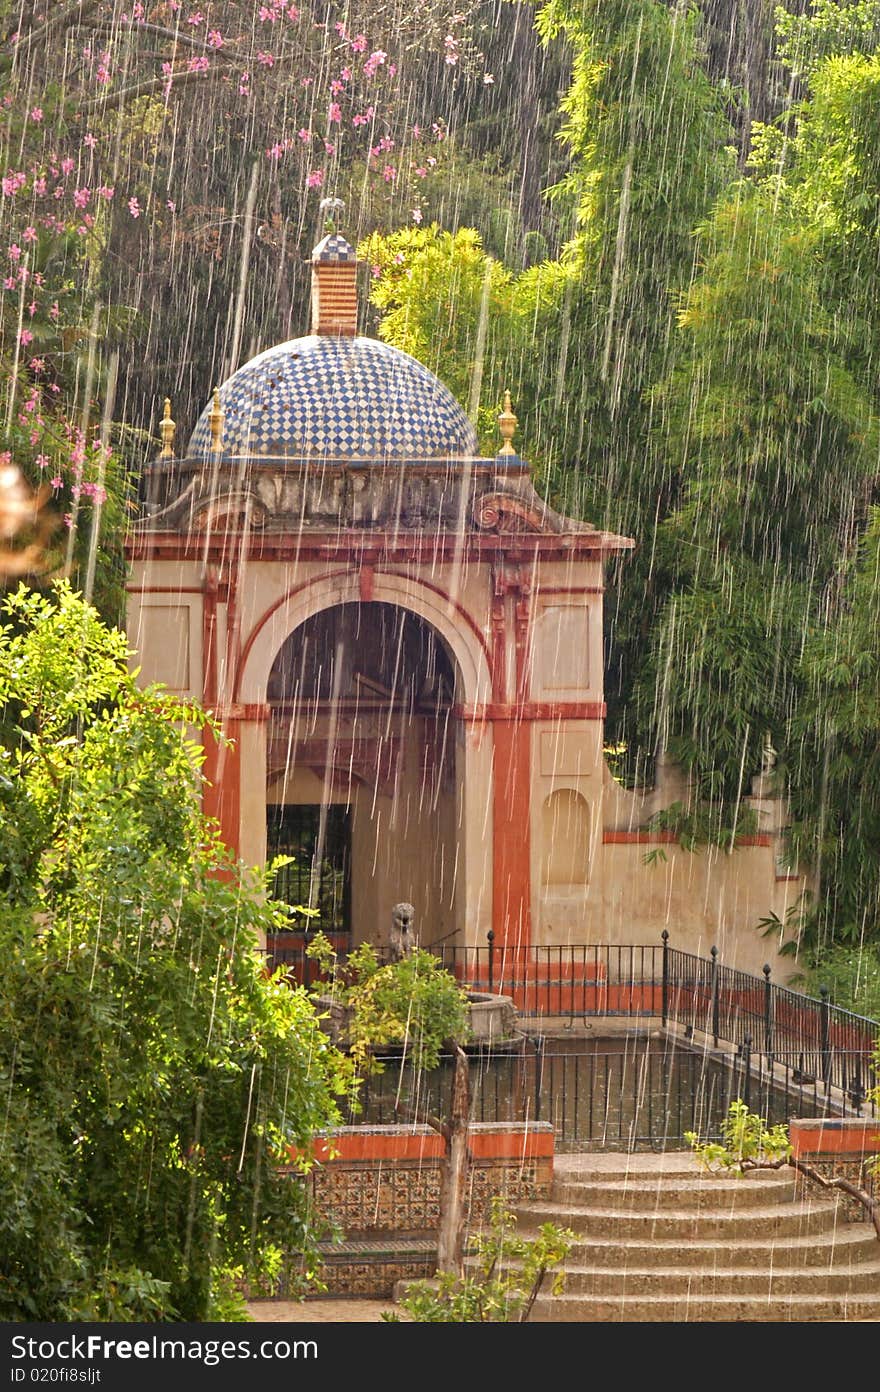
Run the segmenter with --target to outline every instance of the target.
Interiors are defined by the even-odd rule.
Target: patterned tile
[[[471,424],[451,393],[427,368],[402,351],[370,338],[315,335],[287,342],[266,351],[240,368],[219,390],[224,413],[223,455],[274,458],[414,461],[478,454],[476,436]],[[206,457],[210,452],[210,403],[205,408],[190,439],[188,457]]]

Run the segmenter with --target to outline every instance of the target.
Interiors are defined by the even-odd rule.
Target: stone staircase
[[[571,1228],[578,1237],[567,1259],[565,1293],[540,1296],[530,1318],[545,1322],[863,1321],[880,1319],[880,1246],[870,1223],[846,1221],[835,1197],[804,1188],[791,1171],[761,1172],[742,1179],[702,1174],[689,1152],[660,1155],[563,1155],[556,1158],[551,1199],[517,1204],[518,1231],[526,1237],[546,1221]]]

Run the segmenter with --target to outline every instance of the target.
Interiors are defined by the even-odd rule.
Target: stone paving
[[[381,1322],[382,1311],[394,1309],[394,1302],[389,1299],[384,1301],[355,1298],[313,1298],[299,1302],[282,1300],[265,1300],[249,1302],[248,1309],[254,1322],[299,1324],[318,1323]],[[399,1312],[406,1321],[406,1316]]]

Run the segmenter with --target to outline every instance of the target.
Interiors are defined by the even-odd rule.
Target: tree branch
[[[212,81],[227,74],[231,70],[229,65],[213,65],[206,71],[183,71],[169,76],[159,76],[93,99],[80,105],[79,110],[84,113],[88,113],[99,110],[103,112],[119,107],[142,96],[151,95],[167,87],[170,81],[173,88],[178,88],[197,80]]]
[[[14,45],[14,51],[17,53],[30,46],[43,36],[59,28],[72,27],[81,22],[85,15],[98,8],[103,0],[74,0],[73,4],[55,11],[41,27],[19,38]]]

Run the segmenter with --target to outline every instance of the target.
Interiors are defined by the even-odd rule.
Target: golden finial
[[[209,420],[211,435],[211,449],[219,453],[222,449],[222,439],[224,416],[220,398],[219,388],[214,388],[212,409],[209,416]]]
[[[173,446],[176,427],[176,422],[172,419],[170,398],[166,397],[164,401],[164,412],[160,427],[162,446],[159,458],[174,458]]]
[[[517,453],[511,442],[518,424],[518,419],[512,410],[510,393],[507,389],[504,394],[504,408],[498,419],[499,429],[504,442],[499,451],[499,455],[509,456]]]

